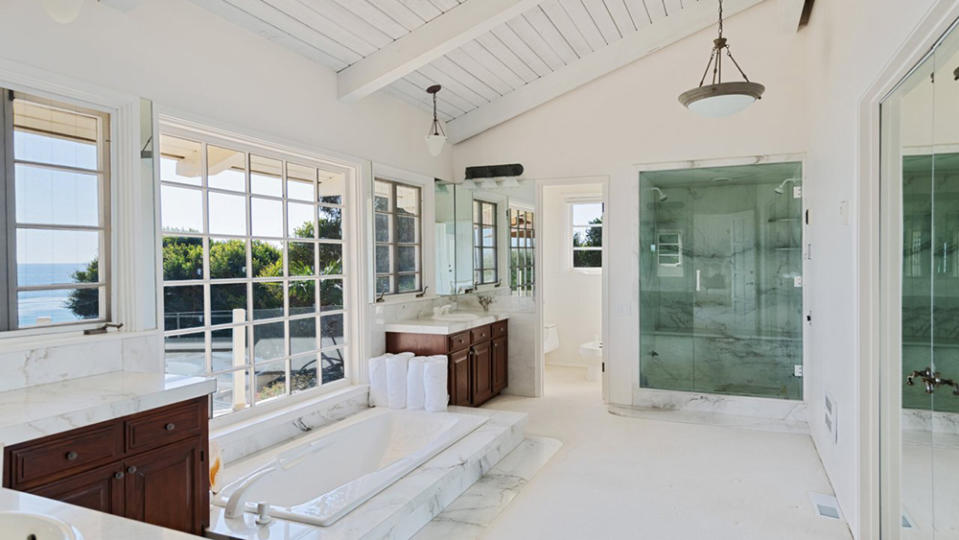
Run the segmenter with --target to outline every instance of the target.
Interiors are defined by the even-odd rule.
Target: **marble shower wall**
[[[802,400],[802,378],[795,375],[797,366],[802,366],[802,198],[793,189],[800,186],[801,166],[798,162],[641,173],[640,191],[640,387],[645,388]]]

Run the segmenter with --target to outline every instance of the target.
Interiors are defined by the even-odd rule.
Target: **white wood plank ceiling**
[[[715,22],[717,0],[193,0],[194,2],[340,73],[341,97],[354,100],[381,89],[407,102],[431,111],[431,98],[424,89],[434,83],[444,85],[437,102],[440,116],[452,125],[477,124],[450,134],[455,143],[507,118],[497,118],[465,121],[467,116],[480,117],[484,109],[523,88],[527,97],[515,99],[533,107],[555,89],[533,90],[532,86],[542,89],[544,79],[559,79],[557,72],[595,71],[576,65],[623,40],[631,40],[641,53],[667,45]],[[762,0],[727,0],[727,13],[733,14]],[[609,65],[607,72],[623,64],[614,60],[595,60]],[[507,102],[493,109],[510,109],[512,117],[518,106]],[[442,33],[446,30],[467,36],[465,40]],[[581,79],[574,87],[589,81]]]

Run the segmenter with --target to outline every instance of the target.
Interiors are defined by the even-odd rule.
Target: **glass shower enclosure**
[[[640,172],[640,187],[640,388],[645,388],[801,400],[802,394],[803,343],[802,338],[802,164],[797,162],[759,164]]]

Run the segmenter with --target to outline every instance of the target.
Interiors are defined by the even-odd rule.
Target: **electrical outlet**
[[[794,376],[797,377],[802,377],[803,375],[803,366],[801,365],[794,365]]]

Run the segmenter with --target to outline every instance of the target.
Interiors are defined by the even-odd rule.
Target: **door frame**
[[[940,1],[933,6],[905,41],[861,99],[859,110],[857,201],[860,209],[858,239],[859,277],[859,357],[860,485],[860,537],[897,540],[901,537],[900,454],[901,436],[899,426],[901,398],[899,380],[901,373],[901,319],[900,250],[881,251],[881,245],[901,245],[902,221],[893,220],[880,229],[881,217],[889,213],[902,214],[898,200],[899,186],[881,183],[881,170],[896,164],[882,163],[880,104],[915,68],[959,17],[959,1]],[[888,395],[894,399],[880,399]]]
[[[602,303],[601,308],[602,320],[603,362],[606,367],[601,374],[603,402],[608,402],[608,387],[609,361],[608,357],[609,329],[609,306],[608,297],[609,269],[608,265],[611,235],[609,233],[609,189],[610,177],[604,175],[574,177],[536,179],[535,218],[540,225],[535,228],[537,243],[534,253],[535,265],[535,303],[538,323],[534,333],[535,337],[534,397],[543,397],[545,390],[545,354],[543,350],[544,327],[545,323],[543,275],[544,263],[541,225],[543,212],[544,187],[553,186],[593,184],[601,186],[604,209],[602,236]]]

